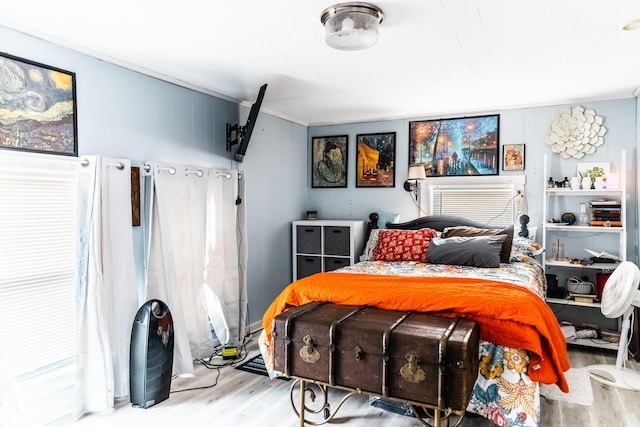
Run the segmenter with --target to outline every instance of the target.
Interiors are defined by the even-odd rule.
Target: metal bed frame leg
[[[344,396],[336,405],[332,410],[328,398],[329,387],[327,385],[313,381],[306,381],[298,377],[291,386],[290,391],[290,402],[293,410],[299,418],[299,426],[304,427],[305,425],[318,426],[323,425],[331,421],[347,400],[352,397],[361,393],[357,390],[351,391]],[[308,393],[313,404],[319,396],[320,400],[317,404],[318,408],[306,407],[306,393]],[[294,401],[295,387],[300,386],[298,402],[299,407],[297,409]],[[320,415],[321,413],[324,419],[315,421],[305,417],[308,415]],[[309,386],[317,387],[318,394]]]
[[[426,407],[422,407],[426,414],[433,422],[433,424],[429,424],[418,412],[415,405],[410,405],[412,413],[418,422],[423,425],[429,427],[449,427],[451,418],[452,415],[456,415],[460,418],[450,427],[459,427],[462,423],[465,415],[464,411],[457,411],[449,409],[441,409],[433,408],[433,415],[430,414]]]
[[[312,381],[307,381],[301,378],[297,378],[292,384],[290,390],[290,402],[293,410],[299,417],[299,427],[312,426],[320,426],[330,422],[348,398],[361,394],[360,390],[354,390],[347,388],[343,388],[348,392],[331,411],[328,399],[328,393],[329,387],[325,384]],[[459,418],[452,427],[459,427],[463,421],[464,415],[464,411],[457,411],[450,409],[439,409],[436,407],[428,407],[420,405],[410,404],[411,412],[419,423],[427,427],[449,427],[449,423],[451,415],[457,415]],[[319,396],[321,398],[319,409],[309,408],[306,407],[306,393],[309,392],[312,405]],[[317,415],[321,413],[324,413],[324,419],[320,421],[307,420],[305,415]],[[295,408],[295,386],[299,386],[299,395],[298,400],[299,408]],[[421,407],[424,411],[423,415],[418,413],[417,407]],[[309,385],[317,387],[318,395]],[[427,421],[429,419],[434,423],[432,425]],[[427,418],[423,418],[425,414]],[[433,414],[430,413],[432,409]]]
[[[304,380],[300,380],[300,398],[299,402],[300,406],[299,423],[299,427],[304,427],[305,425],[305,382]]]

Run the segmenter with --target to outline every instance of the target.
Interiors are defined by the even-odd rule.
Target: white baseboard
[[[245,335],[247,336],[252,334],[263,329],[262,324],[262,320],[255,322],[248,325],[245,330]]]

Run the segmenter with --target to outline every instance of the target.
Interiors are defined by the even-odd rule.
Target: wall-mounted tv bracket
[[[231,126],[231,123],[226,123],[226,151],[230,151],[233,146],[237,144],[244,138],[246,131],[246,126],[236,124]]]

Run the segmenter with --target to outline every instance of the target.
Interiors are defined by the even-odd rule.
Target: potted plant
[[[595,185],[596,178],[601,177],[605,175],[604,169],[598,166],[594,166],[593,168],[583,171],[579,172],[579,174],[582,179],[582,189],[595,189],[594,183]]]

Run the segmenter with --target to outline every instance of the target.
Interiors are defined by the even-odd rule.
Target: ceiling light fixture
[[[636,30],[640,29],[640,19],[634,19],[623,26],[623,30],[628,31]]]
[[[329,7],[324,10],[321,15],[321,21],[325,28],[325,41],[331,47],[341,50],[359,50],[368,48],[376,44],[378,37],[378,27],[384,17],[382,10],[376,6],[368,3],[360,2],[353,2],[349,3],[339,3]]]

